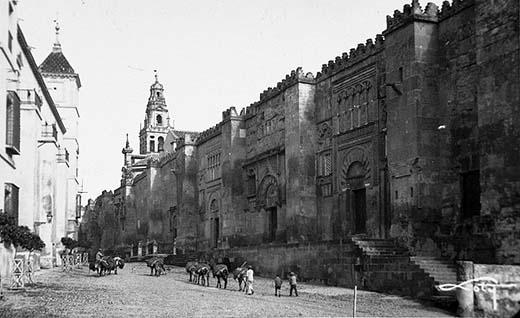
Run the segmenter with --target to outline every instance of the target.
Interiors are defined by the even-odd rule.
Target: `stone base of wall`
[[[253,267],[257,274],[264,277],[274,277],[278,275],[285,278],[290,271],[295,272],[301,281],[319,281],[326,284],[352,288],[356,286],[361,289],[385,292],[416,297],[428,297],[434,281],[425,279],[426,275],[416,266],[410,263],[410,259],[405,256],[402,261],[397,262],[397,257],[385,257],[367,258],[363,253],[351,240],[347,242],[324,242],[305,244],[261,245],[253,247],[245,247],[207,251],[205,257],[205,261],[212,259],[227,264],[233,269],[245,262]]]

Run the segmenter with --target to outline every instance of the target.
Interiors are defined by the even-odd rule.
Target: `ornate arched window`
[[[210,203],[210,212],[213,213],[217,213],[219,210],[219,205],[217,199],[213,199]]]
[[[164,139],[162,136],[158,138],[158,152],[164,151]]]
[[[156,118],[156,123],[158,126],[162,126],[163,122],[162,117],[161,115],[157,115]]]

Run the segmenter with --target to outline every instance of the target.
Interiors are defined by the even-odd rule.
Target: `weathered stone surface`
[[[118,244],[141,245],[153,240],[184,251],[218,252],[257,260],[268,272],[280,270],[281,262],[271,269],[269,253],[277,255],[274,259],[289,259],[303,270],[307,267],[315,269],[307,260],[319,257],[319,249],[304,253],[291,245],[313,243],[349,241],[355,233],[371,238],[394,238],[417,255],[485,263],[520,264],[520,128],[520,68],[519,3],[511,0],[498,1],[470,0],[444,3],[440,11],[431,3],[423,9],[416,0],[387,19],[387,29],[380,35],[328,62],[315,77],[297,68],[273,88],[265,90],[258,101],[238,112],[234,106],[224,111],[221,122],[193,138],[180,139],[176,150],[143,166],[129,165],[115,199],[124,214]],[[395,282],[414,274],[413,268],[381,268],[371,264],[373,270],[366,287],[393,290]],[[345,281],[353,281],[352,274],[347,275],[349,262],[330,263],[331,272],[343,272]],[[414,286],[407,290],[411,294],[423,286]],[[329,255],[324,255],[323,265],[333,258]],[[271,251],[268,244],[278,247]]]

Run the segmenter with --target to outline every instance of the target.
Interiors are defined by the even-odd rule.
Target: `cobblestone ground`
[[[37,273],[36,278],[37,283],[23,291],[7,291],[5,300],[0,302],[0,317],[72,317],[85,316],[118,317],[256,317],[291,316],[314,317],[318,316],[349,317],[352,313],[353,290],[299,283],[299,297],[288,297],[288,285],[285,280],[282,290],[282,297],[274,297],[273,293],[272,280],[256,277],[255,282],[255,294],[250,296],[238,291],[237,283],[231,278],[227,290],[214,288],[216,281],[210,278],[210,288],[189,283],[183,268],[174,267],[168,268],[167,274],[159,277],[151,277],[148,268],[142,263],[129,263],[116,275],[99,277],[85,267],[71,272],[64,272],[60,269],[44,270]],[[358,291],[357,316],[365,317],[452,317],[449,313],[432,307],[428,307],[409,299],[371,292]]]

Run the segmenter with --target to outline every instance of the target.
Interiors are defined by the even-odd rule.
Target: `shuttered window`
[[[6,105],[6,144],[7,152],[11,155],[20,153],[20,101],[17,94],[12,91],[8,91]]]
[[[327,176],[331,174],[332,172],[332,160],[331,155],[330,153],[327,153],[319,155],[318,160],[318,176]]]
[[[18,225],[18,218],[19,196],[19,188],[15,185],[10,183],[6,183],[5,185],[4,200],[4,210],[8,215],[13,217],[15,221],[15,224]]]

